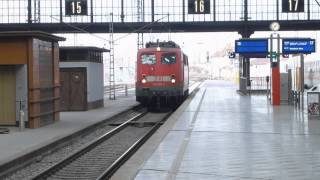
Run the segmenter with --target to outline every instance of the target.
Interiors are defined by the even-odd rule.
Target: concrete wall
[[[16,68],[16,121],[19,122],[19,117],[20,105],[19,101],[23,101],[22,104],[22,109],[24,112],[25,113],[24,120],[26,123],[28,120],[28,80],[27,65],[17,65]]]
[[[91,102],[103,99],[104,95],[103,74],[103,64],[99,63],[83,62],[60,62],[60,68],[76,68],[83,67],[87,69],[87,92],[88,102]]]
[[[89,64],[88,77],[88,91],[89,89],[88,96],[88,102],[91,102],[103,99],[104,95],[104,84],[103,75],[104,77],[103,68],[103,64],[99,63],[91,63]]]

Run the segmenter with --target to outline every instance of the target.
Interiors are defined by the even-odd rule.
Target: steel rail
[[[173,112],[169,112],[163,119],[155,124],[144,136],[139,139],[123,154],[109,167],[95,180],[99,180],[110,179],[115,172],[134,154],[154,133],[163,123],[172,113]]]
[[[101,136],[91,143],[87,145],[83,148],[77,151],[70,156],[59,162],[58,163],[39,174],[35,177],[32,179],[36,180],[45,179],[49,177],[53,174],[66,166],[71,163],[75,160],[93,149],[100,144],[119,132],[125,128],[130,125],[131,122],[136,120],[140,118],[146,114],[148,112],[143,112],[131,118],[127,121],[122,124],[116,128]]]

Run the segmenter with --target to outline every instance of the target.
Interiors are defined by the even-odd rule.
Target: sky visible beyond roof
[[[189,55],[191,61],[196,59],[200,56],[203,57],[208,53],[213,54],[217,51],[222,51],[228,44],[234,46],[234,41],[242,37],[236,32],[224,32],[222,33],[163,33],[159,34],[155,33],[144,33],[144,42],[155,41],[159,40],[160,41],[165,41],[170,40],[174,41],[180,45],[184,49],[185,53]],[[96,34],[92,35],[88,34],[58,34],[68,39],[64,42],[60,43],[60,45],[69,46],[92,46],[103,47],[109,49],[109,44],[107,40],[109,39],[109,34]],[[116,39],[115,46],[115,59],[126,59],[135,60],[137,51],[137,34],[115,34],[114,39]],[[320,43],[320,39],[318,37],[319,32],[315,31],[285,32],[279,32],[282,37],[298,37],[315,38],[318,44]],[[256,32],[250,37],[255,38],[266,38],[270,37],[271,32]],[[319,46],[317,46],[317,53],[307,56],[310,58],[315,58],[319,57]]]

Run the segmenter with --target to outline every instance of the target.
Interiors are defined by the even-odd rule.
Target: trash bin
[[[308,115],[310,117],[320,117],[319,105],[320,101],[320,92],[307,92],[307,99]]]

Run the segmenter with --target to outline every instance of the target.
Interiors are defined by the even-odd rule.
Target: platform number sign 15
[[[188,14],[210,14],[210,0],[188,0]]]
[[[282,12],[288,13],[303,12],[304,12],[304,0],[282,0]]]
[[[87,15],[88,10],[87,5],[87,0],[65,0],[65,9],[66,15],[70,16],[73,15]]]

